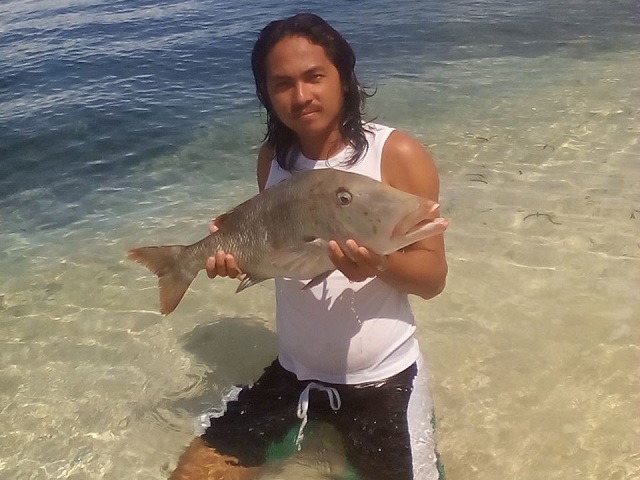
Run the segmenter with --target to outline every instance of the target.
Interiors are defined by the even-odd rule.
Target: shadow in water
[[[196,361],[205,367],[204,373],[194,379],[194,383],[184,391],[176,392],[169,401],[172,409],[184,410],[191,415],[197,415],[206,410],[219,407],[222,403],[222,397],[230,388],[252,383],[261,375],[263,371],[277,356],[277,342],[275,334],[262,320],[248,317],[225,317],[204,325],[200,325],[180,339],[184,349],[193,355]]]
[[[274,360],[277,354],[277,342],[275,334],[263,321],[253,318],[232,318],[219,319],[211,323],[197,326],[193,331],[183,337],[184,347],[211,370],[211,378],[217,385],[229,385],[246,384],[253,381],[261,374],[263,369]]]

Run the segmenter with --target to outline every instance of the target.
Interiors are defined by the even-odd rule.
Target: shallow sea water
[[[127,248],[140,244],[190,242],[205,236],[208,219],[255,193],[252,170],[262,131],[246,71],[231,63],[226,88],[205,86],[208,75],[195,53],[190,58],[184,45],[215,30],[248,57],[251,36],[262,24],[263,4],[246,16],[230,5],[220,4],[228,20],[208,19],[206,32],[183,31],[179,22],[164,24],[162,34],[151,35],[152,19],[182,18],[189,25],[215,5],[205,2],[180,2],[163,6],[85,3],[83,16],[48,2],[10,3],[4,7],[17,23],[4,54],[0,115],[0,341],[0,479],[165,478],[192,437],[195,416],[219,405],[231,385],[252,381],[275,354],[272,289],[267,282],[235,296],[234,281],[198,278],[178,309],[167,318],[158,315],[155,279],[124,259]],[[439,32],[431,50],[402,35],[409,26],[422,35],[419,3],[402,4],[404,15],[393,21],[386,5],[374,2],[370,22],[350,23],[334,9],[316,10],[352,34],[365,80],[378,88],[368,107],[370,116],[414,134],[432,151],[441,172],[443,212],[452,222],[446,236],[450,273],[446,292],[429,302],[413,300],[422,348],[432,368],[439,446],[449,479],[640,479],[640,424],[635,413],[640,402],[640,82],[636,7],[632,3],[570,2],[574,15],[546,22],[551,32],[536,32],[537,14],[529,4],[459,3],[460,11],[432,4],[427,32]],[[47,82],[29,79],[55,57],[46,48],[35,53],[28,37],[41,27],[59,33],[42,12],[53,12],[60,23],[97,32],[95,51],[107,50],[109,22],[146,26],[136,42],[119,41],[123,58],[135,63],[133,52],[157,38],[166,49],[155,61],[183,58],[174,79],[167,69],[145,63],[128,78],[116,71],[111,82],[101,71],[76,80],[90,93],[64,88],[65,65],[48,81],[55,91],[43,94]],[[283,467],[279,479],[313,478],[330,478],[328,465],[341,464],[341,451],[321,442],[300,461]],[[70,33],[49,36],[64,40],[63,52],[73,58],[72,44],[87,53]],[[617,7],[616,23],[588,23]],[[272,18],[294,11],[286,3]],[[21,71],[20,62],[33,61],[34,69]],[[385,38],[378,58],[371,49]],[[118,101],[132,109],[110,108]],[[221,85],[224,72],[211,79]]]

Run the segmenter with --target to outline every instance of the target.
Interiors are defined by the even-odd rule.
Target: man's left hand
[[[360,282],[372,277],[376,276],[388,268],[388,258],[384,255],[379,255],[372,251],[364,247],[358,245],[355,241],[351,239],[347,241],[344,251],[335,241],[329,241],[329,257],[337,269],[341,271],[348,279],[354,282]]]

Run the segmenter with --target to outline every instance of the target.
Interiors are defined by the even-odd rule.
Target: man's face
[[[323,47],[314,44],[302,36],[285,37],[277,43],[268,54],[266,62],[266,82],[269,98],[277,116],[284,124],[296,133],[301,140],[325,137],[338,130],[343,102],[343,93],[339,73],[324,51]]]

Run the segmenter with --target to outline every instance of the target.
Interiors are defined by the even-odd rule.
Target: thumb
[[[219,230],[219,226],[221,222],[222,221],[223,221],[227,214],[225,213],[224,213],[212,219],[209,225],[209,229],[210,233],[214,233]]]

